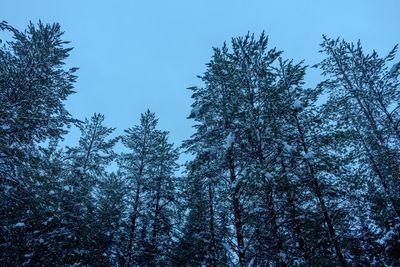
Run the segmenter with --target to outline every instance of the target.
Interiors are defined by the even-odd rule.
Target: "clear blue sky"
[[[191,99],[187,87],[202,84],[195,76],[203,73],[212,53],[212,46],[221,46],[224,41],[237,36],[243,35],[248,31],[258,34],[265,30],[270,37],[271,45],[285,51],[285,57],[297,59],[305,59],[307,64],[317,63],[321,58],[318,52],[322,34],[334,37],[340,36],[349,41],[360,39],[367,50],[375,49],[382,54],[386,54],[395,44],[400,42],[400,0],[351,0],[277,1],[257,0],[241,1],[229,0],[133,1],[93,1],[81,0],[69,1],[39,0],[31,1],[3,0],[0,6],[0,20],[5,20],[19,29],[24,29],[29,21],[36,22],[40,19],[44,22],[59,22],[65,32],[65,39],[70,41],[75,48],[68,62],[69,66],[75,66],[80,68],[78,81],[76,87],[77,94],[71,96],[67,103],[68,110],[77,118],[82,119],[96,112],[100,112],[106,115],[106,124],[117,128],[117,133],[121,133],[126,128],[138,123],[140,113],[149,108],[156,113],[160,119],[160,127],[171,132],[171,140],[177,145],[192,134],[191,122],[185,118],[189,115]],[[309,77],[309,84],[317,83],[317,77],[311,73]]]

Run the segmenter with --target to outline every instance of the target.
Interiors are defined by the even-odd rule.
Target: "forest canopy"
[[[192,97],[192,112],[182,115],[193,121],[194,135],[177,146],[169,142],[169,132],[159,128],[156,114],[146,109],[140,116],[140,122],[125,130],[121,136],[114,136],[115,129],[104,124],[104,115],[97,113],[82,121],[73,117],[65,107],[65,101],[74,91],[78,68],[67,66],[65,62],[73,51],[59,24],[29,24],[25,30],[19,30],[5,22],[0,22],[0,31],[13,37],[0,43],[0,266],[355,266],[400,266],[400,66],[397,55],[397,45],[386,55],[364,51],[361,42],[353,43],[341,39],[323,36],[320,46],[323,60],[312,67],[306,65],[307,61],[295,62],[277,48],[270,47],[267,34],[248,34],[214,49],[206,70],[199,78],[202,86],[189,87]],[[80,130],[79,142],[73,146],[64,146],[63,142],[72,126]],[[321,75],[317,86],[306,87],[305,78],[310,68],[318,69]],[[177,163],[181,154],[190,154],[191,158],[182,167]],[[123,152],[116,152],[115,146],[119,143],[124,147]]]

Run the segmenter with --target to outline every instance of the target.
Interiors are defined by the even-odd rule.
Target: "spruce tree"
[[[120,169],[131,186],[130,195],[130,214],[128,236],[129,236],[126,251],[126,265],[130,266],[134,264],[146,266],[167,264],[170,260],[167,256],[170,254],[169,249],[172,245],[172,234],[175,199],[175,189],[174,173],[177,167],[176,162],[178,157],[178,153],[168,141],[168,133],[157,129],[157,119],[154,114],[148,110],[141,115],[140,125],[135,126],[125,131],[126,134],[122,137],[122,141],[129,151],[122,154],[119,160]]]
[[[50,239],[49,234],[53,229],[50,225],[48,229],[43,223],[49,218],[56,208],[55,199],[53,195],[57,182],[53,180],[58,176],[62,163],[51,156],[52,152],[42,152],[52,140],[60,140],[66,132],[66,127],[70,126],[74,121],[65,108],[64,102],[69,95],[73,93],[73,86],[76,79],[75,73],[76,68],[67,69],[64,64],[71,50],[63,39],[63,34],[59,24],[44,24],[40,22],[36,25],[30,23],[26,31],[20,31],[5,22],[0,22],[0,31],[9,33],[12,39],[4,42],[0,48],[0,190],[0,243],[1,248],[0,265],[9,266],[41,262],[55,251],[51,248],[47,255],[44,250],[49,247],[46,241]],[[48,156],[52,158],[48,163],[44,162]],[[50,167],[50,161],[55,164]]]
[[[97,239],[107,231],[111,231],[111,229],[102,229],[104,233],[97,233],[98,228],[95,228],[96,223],[96,208],[98,200],[96,196],[96,192],[100,183],[109,176],[107,169],[115,158],[116,155],[113,148],[118,139],[109,137],[115,129],[103,126],[104,116],[100,114],[94,114],[90,119],[86,119],[81,127],[81,136],[79,140],[79,145],[75,147],[67,147],[66,156],[64,160],[67,164],[66,173],[62,180],[61,206],[63,210],[62,219],[60,223],[66,234],[63,241],[59,241],[63,246],[63,257],[62,261],[72,264],[93,264],[101,257],[102,253],[106,253],[107,247],[102,247],[96,250],[97,243]]]

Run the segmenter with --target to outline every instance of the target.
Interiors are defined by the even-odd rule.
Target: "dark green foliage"
[[[68,69],[63,65],[71,50],[63,40],[60,25],[30,24],[23,33],[1,21],[0,31],[11,34],[11,40],[1,43],[0,56],[0,266],[298,266],[400,266],[400,113],[400,63],[392,63],[396,58],[397,46],[385,57],[380,57],[377,52],[365,53],[361,45],[323,36],[321,47],[325,57],[317,66],[326,79],[314,88],[306,88],[304,81],[308,66],[283,58],[283,52],[268,46],[268,38],[264,33],[258,38],[249,34],[232,40],[231,44],[216,48],[204,74],[200,78],[205,86],[192,88],[193,109],[189,117],[195,121],[195,133],[181,146],[192,158],[184,166],[186,170],[177,176],[179,151],[168,140],[169,133],[158,129],[156,115],[148,110],[142,114],[138,124],[126,130],[121,137],[114,136],[114,129],[104,126],[104,115],[96,114],[82,122],[72,118],[63,103],[73,91],[76,68]],[[64,136],[73,125],[80,129],[81,135],[77,146],[61,147]],[[119,139],[125,148],[121,154],[114,152]]]

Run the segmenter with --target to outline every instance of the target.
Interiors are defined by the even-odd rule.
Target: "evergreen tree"
[[[0,31],[11,33],[11,39],[0,46],[0,266],[337,266],[398,266],[400,262],[400,170],[399,87],[400,63],[392,64],[396,57],[397,46],[384,58],[373,52],[367,55],[360,44],[324,37],[321,47],[326,56],[317,66],[327,79],[313,88],[305,88],[306,65],[283,59],[282,51],[268,48],[268,38],[264,33],[258,38],[250,34],[232,39],[231,44],[216,48],[202,78],[203,87],[191,87],[193,103],[189,118],[195,121],[195,133],[180,146],[192,157],[185,165],[185,172],[178,178],[179,150],[168,140],[169,132],[158,129],[158,118],[148,110],[141,115],[139,124],[127,129],[122,137],[112,137],[115,129],[104,126],[104,116],[97,113],[82,122],[72,118],[63,105],[73,90],[76,68],[66,69],[64,64],[71,50],[63,40],[60,25],[31,24],[24,33],[1,21]],[[73,124],[81,130],[79,143],[72,147],[61,145],[65,134]],[[119,139],[125,147],[119,156],[114,149]],[[112,173],[116,159],[119,169]]]
[[[95,250],[99,238],[112,229],[105,229],[93,228],[96,224],[96,207],[98,204],[98,198],[96,194],[100,182],[108,177],[107,168],[114,159],[116,155],[113,148],[118,139],[109,137],[115,129],[103,126],[104,116],[100,114],[94,114],[89,121],[87,118],[81,127],[81,135],[78,147],[67,147],[66,156],[64,160],[67,164],[66,173],[62,180],[62,184],[61,203],[63,212],[62,219],[60,223],[66,235],[63,246],[63,257],[62,262],[66,262],[72,264],[95,264],[109,248],[105,246]],[[103,231],[98,234],[98,230]]]
[[[156,129],[157,121],[155,114],[147,110],[141,117],[140,125],[135,126],[125,131],[127,133],[122,138],[122,142],[128,149],[128,153],[123,153],[120,158],[119,162],[121,170],[129,181],[132,189],[130,194],[131,204],[129,235],[126,254],[126,265],[130,266],[136,264],[141,266],[164,265],[169,261],[167,255],[172,243],[171,236],[172,232],[174,211],[173,207],[175,202],[174,175],[177,165],[175,163],[178,157],[178,153],[167,140],[168,133]]]
[[[399,156],[398,152],[399,144],[398,126],[399,118],[398,104],[399,100],[399,63],[388,66],[394,59],[397,51],[396,45],[386,57],[381,58],[375,50],[372,54],[365,54],[360,42],[354,44],[338,39],[332,39],[325,36],[321,45],[322,51],[327,57],[317,65],[329,79],[321,85],[329,91],[329,99],[325,109],[331,114],[332,120],[336,121],[342,130],[345,129],[349,134],[348,150],[353,152],[353,165],[357,165],[364,171],[352,176],[364,186],[359,191],[359,197],[363,195],[370,207],[360,214],[364,219],[364,230],[360,227],[359,231],[370,233],[376,232],[375,226],[381,229],[381,236],[393,230],[399,219],[399,187]],[[390,264],[394,264],[399,258],[395,256]],[[371,193],[377,197],[366,197],[364,196]],[[367,223],[371,218],[375,217],[375,222]],[[379,205],[378,209],[373,207]]]
[[[109,174],[100,181],[96,193],[97,198],[96,203],[95,218],[92,226],[94,233],[96,244],[93,248],[92,252],[95,260],[94,264],[104,266],[117,266],[123,263],[124,255],[123,245],[125,244],[125,229],[124,225],[125,209],[125,198],[127,190],[126,182],[122,177],[114,173]]]
[[[47,164],[43,161],[52,153],[48,151],[45,156],[41,151],[52,140],[60,140],[66,132],[65,127],[70,125],[74,121],[64,107],[64,102],[69,95],[73,93],[73,84],[76,78],[75,74],[76,68],[66,69],[64,64],[72,48],[66,48],[67,42],[62,40],[62,32],[58,24],[49,25],[39,22],[37,26],[31,23],[23,33],[5,22],[0,22],[0,30],[11,33],[12,40],[4,42],[0,49],[0,193],[0,236],[1,250],[0,263],[5,266],[19,265],[23,263],[29,264],[34,256],[38,260],[42,260],[47,255],[41,251],[45,246],[42,236],[51,230],[42,225],[53,212],[56,205],[53,204],[54,197],[50,193],[57,182],[52,181],[58,174],[61,162],[55,159],[51,161],[54,165]]]
[[[174,264],[178,266],[228,266],[230,261],[228,252],[224,245],[226,242],[224,235],[227,231],[223,215],[219,212],[223,208],[216,190],[218,181],[218,171],[215,167],[210,159],[210,154],[205,152],[188,164],[188,175],[184,178],[183,199],[185,209],[181,212],[187,214],[184,222],[182,235],[176,245],[174,256]]]

